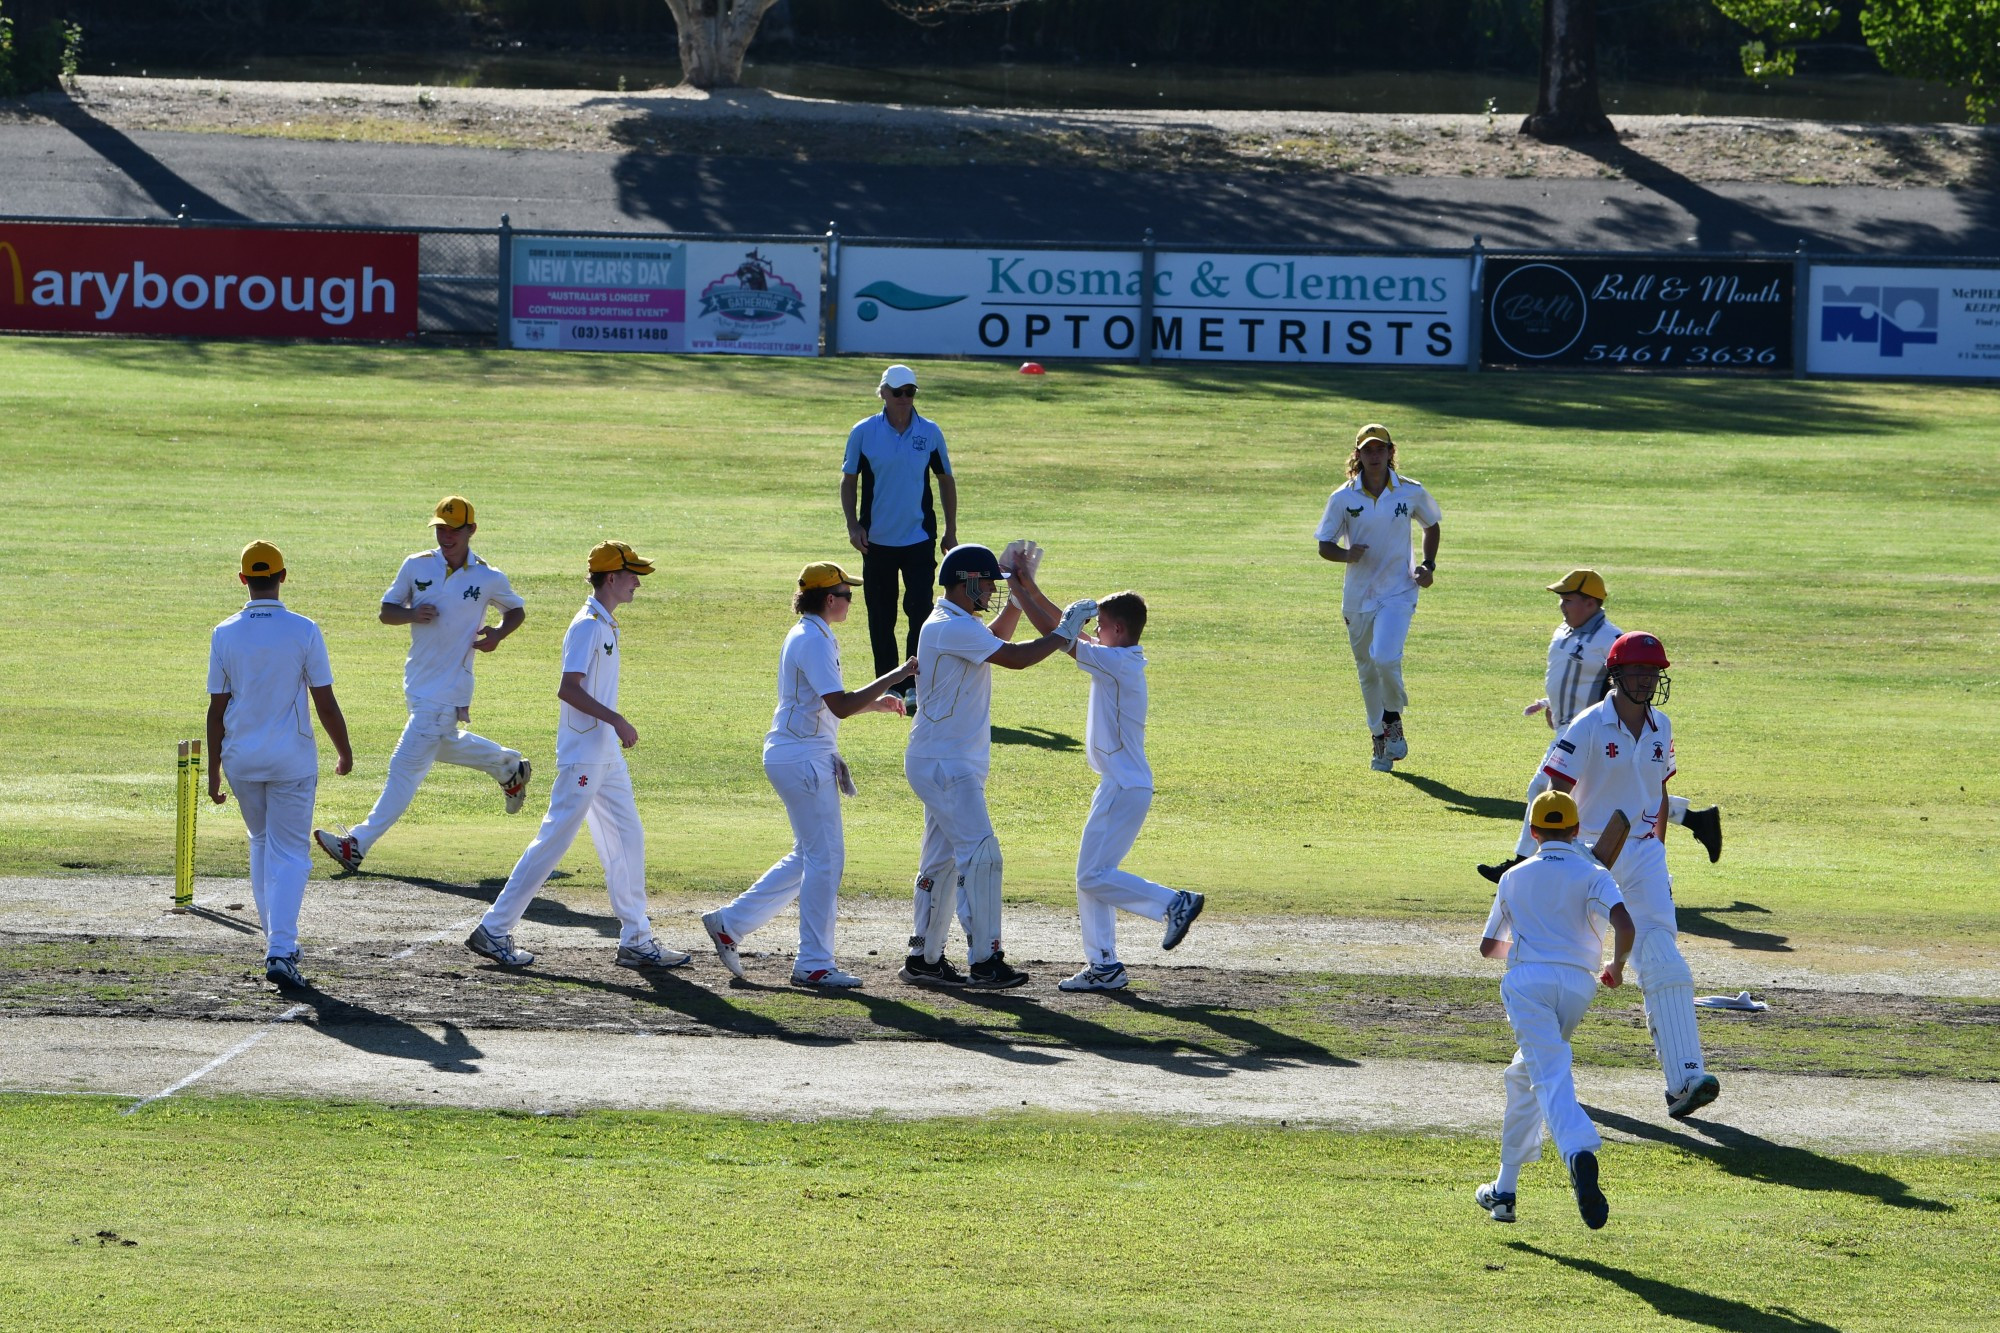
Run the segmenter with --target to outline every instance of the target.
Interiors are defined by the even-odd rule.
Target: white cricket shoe
[[[1476,1202],[1481,1209],[1486,1210],[1493,1221],[1504,1223],[1515,1223],[1517,1196],[1514,1192],[1500,1192],[1494,1183],[1480,1185],[1475,1193]]]
[[[1386,754],[1386,735],[1377,734],[1372,737],[1373,751],[1370,767],[1375,771],[1386,772],[1393,770],[1393,760]]]
[[[793,970],[792,980],[795,985],[826,988],[848,989],[861,987],[863,981],[858,977],[835,967],[807,971]]]
[[[306,983],[298,967],[299,954],[295,952],[289,955],[266,957],[266,979],[281,989],[306,989]]]
[[[1182,942],[1192,924],[1201,913],[1205,905],[1205,895],[1180,890],[1168,906],[1165,918],[1165,928],[1161,946],[1163,950],[1170,951]]]
[[[691,954],[666,948],[649,939],[637,945],[619,947],[615,959],[616,966],[636,969],[649,968],[663,969],[679,967],[691,963]]]
[[[339,835],[324,829],[315,829],[314,834],[315,840],[323,851],[347,872],[357,872],[364,858],[357,839],[343,830]]]
[[[1399,719],[1386,725],[1384,736],[1384,755],[1392,761],[1399,761],[1408,758],[1409,748],[1401,720]]]
[[[511,935],[497,936],[488,931],[482,921],[467,938],[466,945],[469,949],[505,967],[523,967],[533,963],[535,954],[515,947]]]
[[[702,915],[701,921],[721,962],[734,977],[740,980],[747,980],[736,942],[721,926],[721,914],[719,910]]]
[[[1088,965],[1074,975],[1059,982],[1058,989],[1065,992],[1093,992],[1118,990],[1126,988],[1129,982],[1127,970],[1121,962],[1102,966]]]
[[[1719,1081],[1715,1076],[1705,1073],[1687,1084],[1678,1094],[1666,1094],[1668,1115],[1673,1118],[1682,1119],[1715,1101],[1719,1095],[1720,1087]]]

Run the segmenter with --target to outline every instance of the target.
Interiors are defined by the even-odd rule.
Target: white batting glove
[[[842,757],[837,754],[834,757],[834,767],[836,784],[840,792],[845,796],[852,797],[856,796],[856,788],[849,768]]]
[[[1026,543],[1018,539],[1008,543],[999,554],[998,561],[1003,576],[1010,576],[1018,568],[1022,550]]]
[[[1043,554],[1042,548],[1032,541],[1023,541],[1015,567],[1024,570],[1030,579],[1034,579],[1038,573]]]
[[[1052,632],[1073,643],[1085,624],[1097,615],[1097,602],[1091,599],[1080,599],[1073,602],[1066,608],[1061,621]]]

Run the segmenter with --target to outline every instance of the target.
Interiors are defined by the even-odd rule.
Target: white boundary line
[[[130,1115],[157,1101],[170,1096],[197,1081],[257,1045],[276,1025],[288,1022],[307,1011],[310,1006],[297,1003],[239,1043],[190,1074],[160,1091],[144,1098],[127,1108],[122,1114]]]

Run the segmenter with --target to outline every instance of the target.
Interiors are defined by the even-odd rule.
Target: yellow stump
[[[195,740],[178,742],[177,765],[177,806],[174,903],[176,910],[192,906],[197,814],[201,791],[202,741]]]

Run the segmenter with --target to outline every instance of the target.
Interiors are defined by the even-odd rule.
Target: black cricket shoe
[[[1002,951],[996,949],[990,957],[969,966],[969,978],[965,984],[972,989],[1006,989],[1021,986],[1029,980],[1029,975],[1007,964]]]
[[[1665,1093],[1668,1115],[1675,1119],[1684,1119],[1716,1100],[1720,1090],[1719,1080],[1715,1076],[1705,1073],[1690,1082],[1678,1093]]]
[[[1479,864],[1476,869],[1480,875],[1490,882],[1497,884],[1506,871],[1523,862],[1526,858],[1517,855],[1506,861],[1498,864]]]
[[[1684,816],[1683,823],[1692,836],[1706,849],[1711,864],[1719,861],[1722,848],[1722,833],[1718,807],[1712,806],[1700,811],[1690,809]]]
[[[1581,1217],[1590,1230],[1602,1229],[1607,1223],[1609,1212],[1608,1202],[1598,1185],[1598,1164],[1594,1153],[1586,1150],[1577,1152],[1569,1159],[1568,1170]]]
[[[943,988],[958,988],[968,985],[966,977],[955,969],[949,960],[941,957],[936,963],[928,963],[920,953],[907,956],[898,976],[904,982],[915,985]]]

